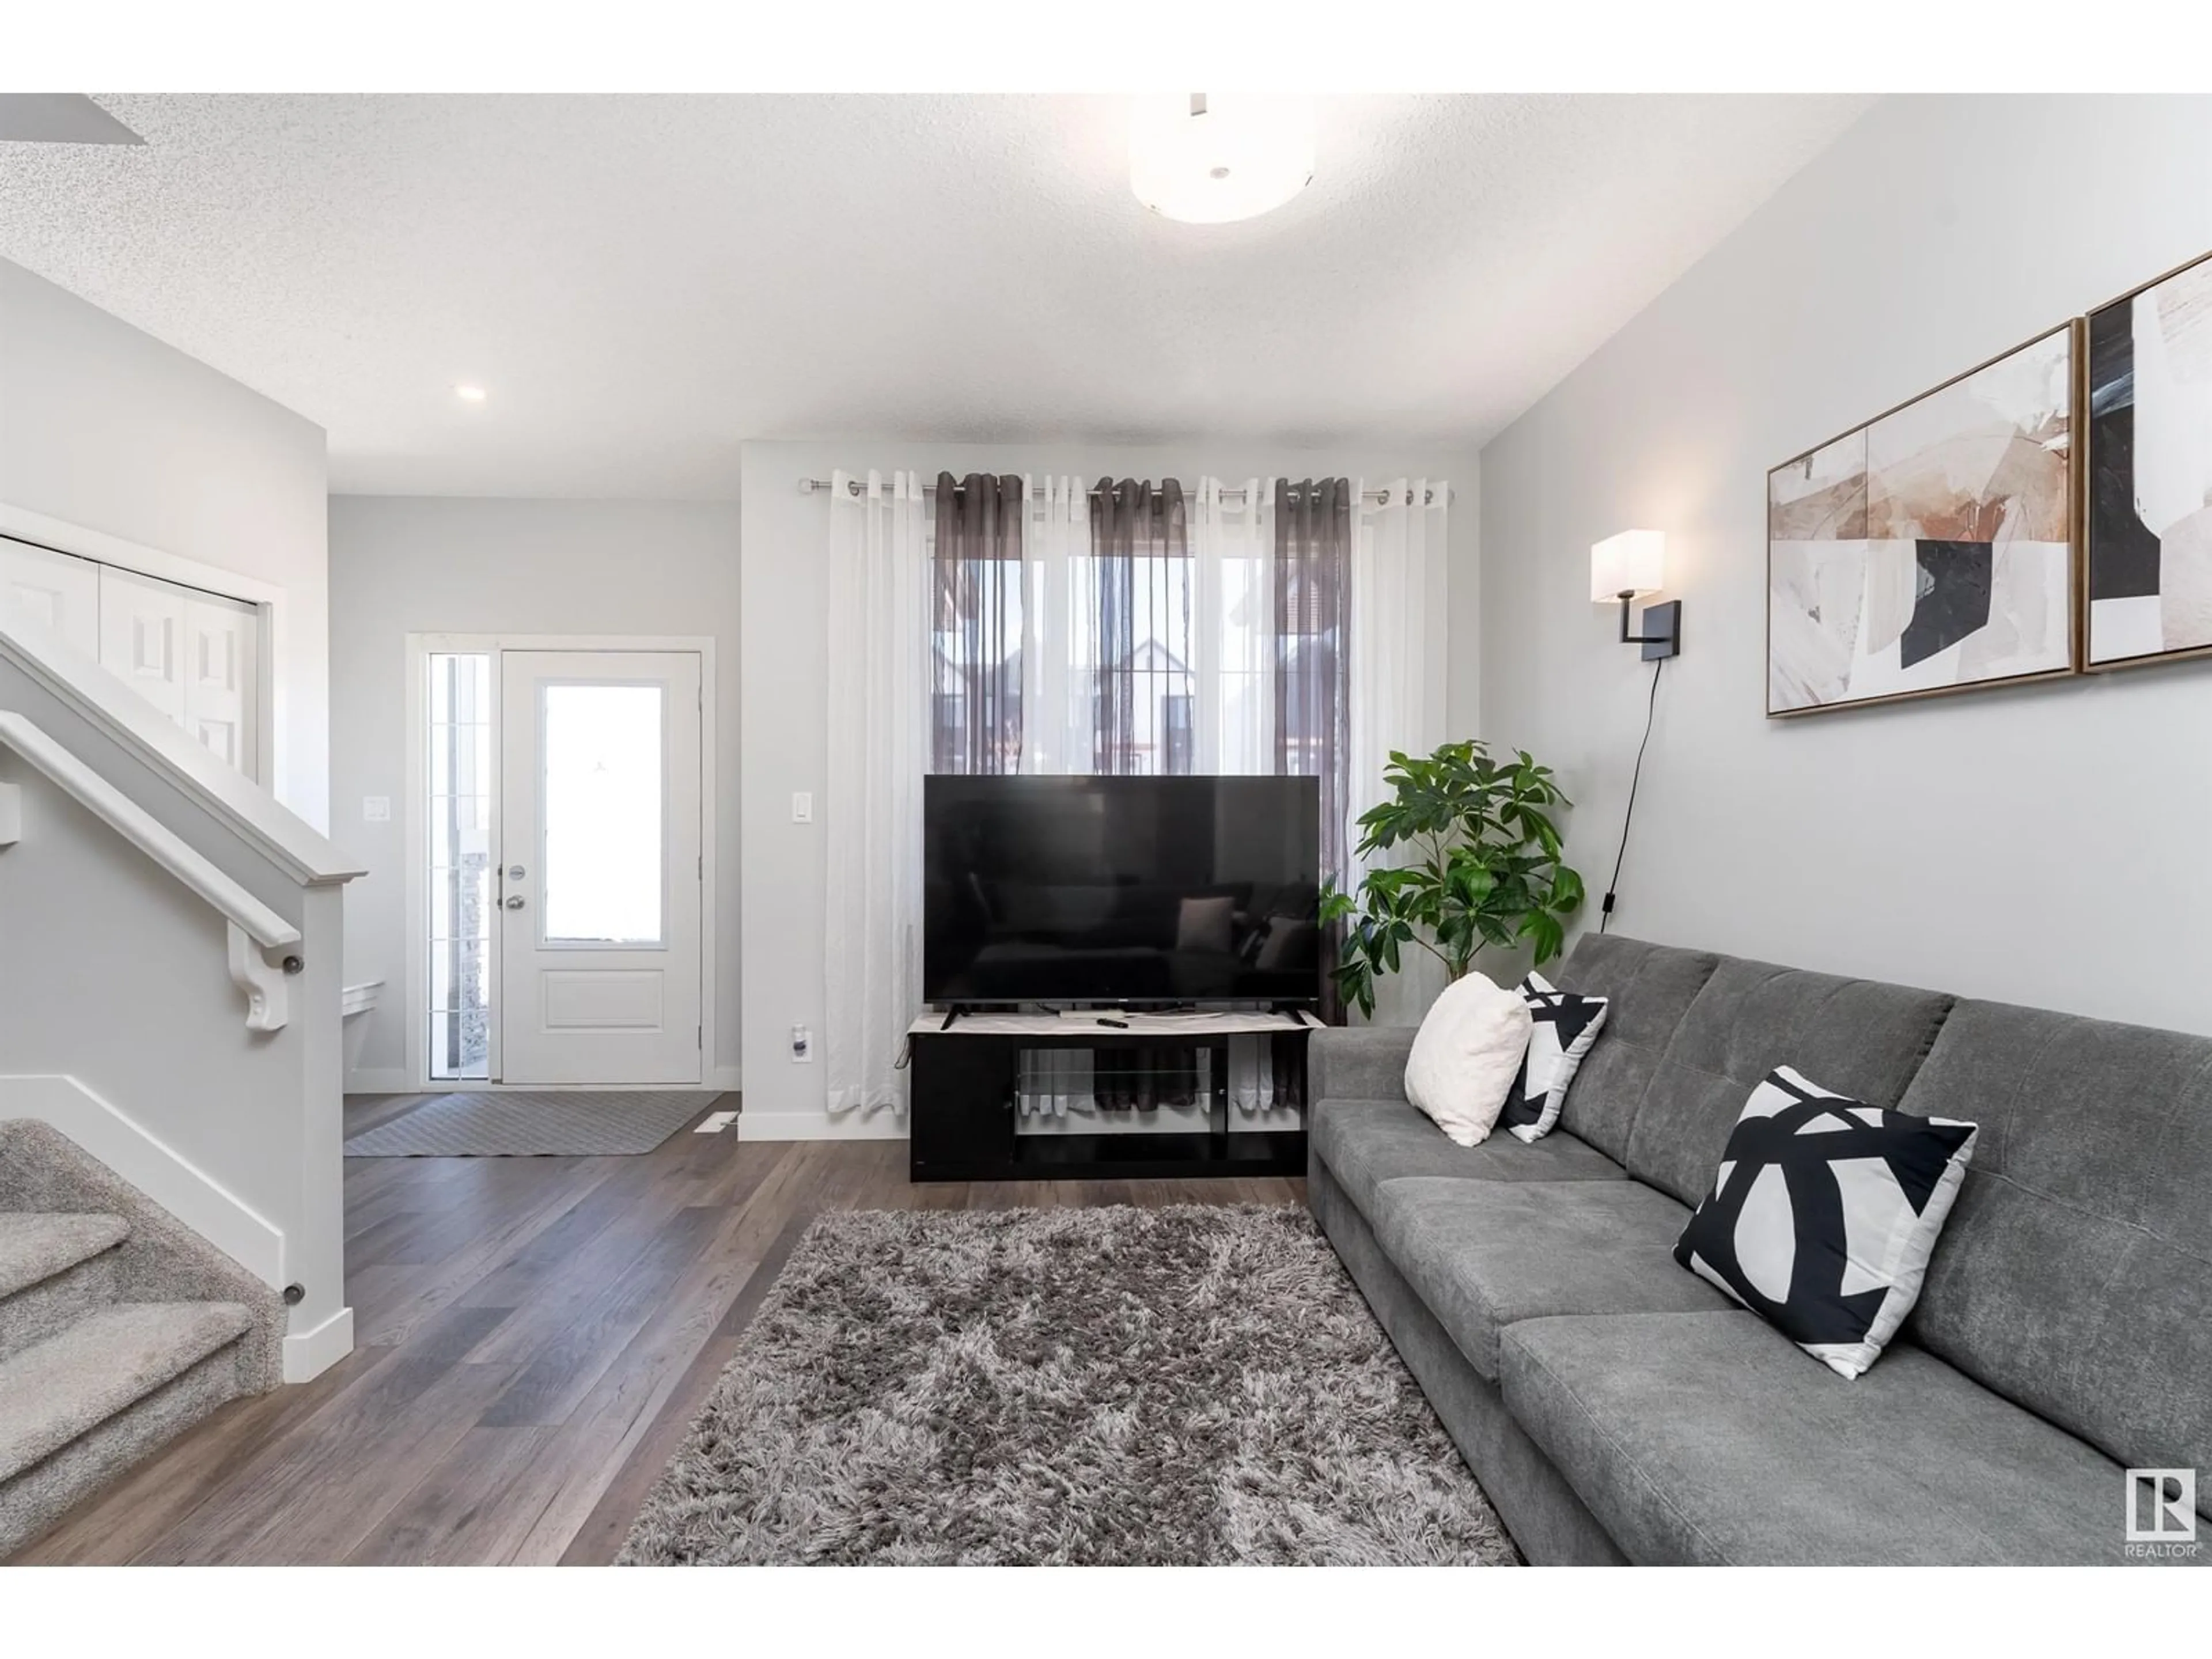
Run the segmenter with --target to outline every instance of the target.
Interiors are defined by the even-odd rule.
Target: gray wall
[[[715,948],[718,1047],[707,1063],[728,1087],[739,1063],[740,952],[738,508],[736,504],[338,496],[330,499],[334,840],[368,865],[369,874],[346,890],[346,981],[385,980],[382,1004],[369,1014],[351,1064],[354,1087],[405,1088],[405,638],[409,633],[501,633],[512,635],[712,635],[716,641],[717,911],[708,925]],[[363,799],[389,797],[392,821],[365,823]]]
[[[1764,719],[1764,477],[1769,466],[2212,246],[2212,99],[1895,99],[1886,100],[1483,453],[1481,702],[1486,732],[1559,767],[1577,801],[1569,852],[1597,894],[1611,866],[1650,671],[1614,640],[1615,614],[1587,600],[1589,544],[1624,527],[1654,526],[1668,533],[1669,595],[1686,601],[1685,654],[1666,667],[1615,927],[1639,936],[2185,1030],[2212,1031],[2212,665],[2201,663],[1772,722]]]
[[[326,589],[326,446],[323,428],[17,265],[0,259],[0,502],[279,586],[288,599],[274,673],[277,743],[272,781],[276,799],[319,830],[327,827],[329,723]]]
[[[827,542],[827,499],[798,493],[799,477],[827,477],[832,468],[1017,472],[1151,477],[1357,476],[1374,483],[1401,475],[1449,478],[1455,489],[1448,523],[1449,611],[1459,638],[1475,636],[1478,496],[1472,455],[1299,451],[1257,444],[1182,443],[1139,449],[1088,445],[944,445],[855,439],[840,442],[747,443],[742,465],[744,599],[744,1048],[754,1059],[746,1078],[744,1123],[755,1133],[802,1138],[903,1132],[881,1116],[859,1122],[827,1115],[821,1064],[797,1065],[787,1059],[791,1026],[821,1027],[825,951],[850,946],[823,938],[823,825],[791,823],[791,794],[822,791],[828,653],[822,568]],[[1455,733],[1474,729],[1478,690],[1471,654],[1453,655],[1447,678],[1447,715]]]

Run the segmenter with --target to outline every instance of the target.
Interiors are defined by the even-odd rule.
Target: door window
[[[664,942],[663,690],[658,684],[553,684],[543,687],[544,939],[546,943],[657,945]]]

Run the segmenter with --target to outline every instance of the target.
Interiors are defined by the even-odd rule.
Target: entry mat
[[[343,1150],[346,1157],[491,1157],[629,1155],[650,1152],[723,1097],[711,1091],[577,1091],[452,1093],[438,1096],[345,1141]]]

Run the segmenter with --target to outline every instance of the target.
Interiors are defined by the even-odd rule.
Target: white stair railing
[[[254,1031],[276,1031],[287,1024],[286,974],[299,972],[301,933],[21,713],[0,710],[0,744],[34,768],[222,915],[228,922],[228,963],[230,975],[247,997],[246,1025]],[[15,786],[0,786],[0,848],[19,841],[23,832],[19,793]],[[264,953],[285,952],[276,964]]]

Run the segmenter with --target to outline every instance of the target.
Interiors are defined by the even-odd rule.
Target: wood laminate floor
[[[1303,1201],[1304,1182],[1291,1180],[909,1184],[904,1141],[757,1144],[685,1130],[648,1155],[592,1158],[357,1159],[346,1161],[348,1298],[356,1315],[356,1352],[314,1381],[228,1406],[72,1514],[15,1559],[20,1563],[607,1563],[798,1237],[815,1215],[833,1209]],[[412,1103],[381,1097],[347,1104],[349,1135]]]

